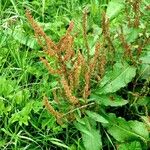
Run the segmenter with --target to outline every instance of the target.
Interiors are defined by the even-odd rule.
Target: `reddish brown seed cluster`
[[[137,28],[139,27],[139,25],[140,21],[139,23],[140,17],[140,13],[141,15],[140,8],[140,4],[141,0],[134,0],[132,3],[134,14],[134,27]]]
[[[109,19],[106,15],[106,12],[103,12],[102,17],[102,25],[101,23],[102,27],[102,33],[103,37],[104,41],[103,39],[103,44],[108,45],[108,49],[110,56],[108,57],[112,57],[111,60],[112,58],[112,62],[115,55],[115,49],[113,43],[113,41],[111,37],[110,30],[110,23]]]
[[[133,59],[131,48],[129,44],[128,44],[126,40],[123,32],[123,28],[121,26],[121,32],[119,36],[120,38],[120,40],[124,49],[124,58],[125,58],[129,57],[132,61]]]
[[[50,104],[47,97],[45,96],[44,95],[43,102],[45,107],[49,112],[51,114],[57,119],[57,123],[61,125],[63,124],[62,119],[63,114],[60,113],[56,111],[55,110]]]
[[[67,82],[63,76],[61,82],[62,83],[65,93],[65,94],[68,99],[67,99],[71,104],[75,105],[79,103],[78,99],[74,96],[73,96],[70,88]]]
[[[102,55],[99,54],[100,47],[100,43],[96,41],[95,48],[95,52],[94,56],[90,56],[89,51],[90,53],[90,49],[88,45],[87,34],[87,11],[84,12],[83,19],[83,35],[85,42],[85,46],[87,50],[87,57],[82,56],[84,55],[79,51],[78,50],[75,54],[74,47],[74,38],[71,33],[73,29],[74,25],[75,24],[71,21],[65,35],[61,38],[57,44],[52,41],[44,32],[43,30],[34,20],[29,11],[27,11],[26,14],[28,20],[34,30],[35,34],[35,38],[36,37],[39,44],[43,49],[44,51],[45,57],[40,57],[40,59],[46,67],[48,69],[49,73],[55,75],[55,74],[59,76],[58,78],[59,82],[62,86],[61,93],[58,94],[58,95],[63,97],[59,99],[56,90],[53,90],[53,94],[54,100],[59,107],[61,104],[61,100],[69,105],[68,107],[68,111],[70,111],[70,108],[80,106],[79,95],[84,99],[85,99],[85,103],[87,102],[87,98],[89,97],[91,89],[90,88],[90,82],[93,74],[96,70],[98,74],[98,67],[101,74],[104,72],[104,65],[106,64],[102,59],[99,59]],[[58,123],[62,125],[62,119],[63,115],[55,110],[49,103],[48,98],[44,96],[44,105],[49,112],[56,118]],[[49,57],[53,57],[55,61],[55,66],[51,66],[51,65],[48,60]],[[99,60],[102,60],[100,64]],[[72,67],[67,67],[70,65]]]
[[[88,44],[87,33],[87,9],[85,9],[83,13],[83,36],[85,44],[85,46],[87,50],[87,57],[89,61],[89,57],[90,49]]]

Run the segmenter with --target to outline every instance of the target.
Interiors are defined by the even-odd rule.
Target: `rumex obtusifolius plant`
[[[142,140],[146,143],[148,140],[148,132],[144,123],[136,120],[134,121],[131,114],[133,105],[132,103],[136,103],[136,101],[142,97],[135,97],[135,101],[129,98],[124,99],[123,94],[119,95],[117,92],[122,88],[127,87],[130,82],[136,77],[136,73],[138,66],[140,63],[139,59],[143,49],[148,44],[149,40],[146,36],[141,40],[138,34],[135,38],[127,40],[126,26],[131,33],[139,27],[140,23],[140,8],[139,10],[140,1],[135,1],[138,3],[128,1],[131,5],[133,17],[126,17],[127,21],[126,24],[120,24],[120,25],[114,36],[111,29],[111,18],[108,18],[106,12],[102,13],[101,27],[102,31],[101,36],[95,43],[93,56],[90,54],[91,48],[88,41],[87,30],[87,11],[86,9],[83,15],[83,38],[86,51],[84,54],[79,50],[75,49],[74,44],[76,36],[73,33],[74,25],[71,21],[65,35],[61,37],[58,43],[53,42],[44,32],[43,30],[34,20],[29,11],[26,14],[29,22],[34,30],[36,39],[41,47],[43,48],[44,54],[40,59],[52,75],[56,75],[59,82],[60,88],[53,90],[53,97],[58,107],[54,109],[50,103],[47,95],[44,96],[43,103],[46,108],[56,119],[58,124],[62,125],[64,123],[73,120],[80,120],[76,114],[77,110],[81,110],[80,112],[82,121],[85,122],[84,126],[76,124],[76,128],[83,133],[83,139],[88,141],[86,136],[88,132],[92,133],[92,137],[97,137],[93,140],[100,139],[99,132],[95,126],[96,122],[100,122],[104,129],[118,141],[121,142],[127,142],[130,138]],[[129,113],[131,121],[125,121],[127,114],[121,118],[120,114],[125,112]],[[55,67],[50,66],[49,57],[55,58]],[[140,125],[141,129],[137,131],[136,125]],[[128,90],[123,89],[127,98]],[[146,131],[144,135],[140,131],[142,130]],[[94,104],[93,111],[89,111]],[[109,110],[109,107],[116,107],[111,110]],[[90,127],[86,126],[87,121]],[[128,13],[126,9],[126,8],[124,13]],[[93,123],[90,122],[92,117]],[[134,94],[134,90],[130,92]],[[65,109],[63,109],[63,105],[65,105]],[[119,117],[115,117],[117,113]],[[101,143],[100,144],[96,147],[100,147]],[[124,108],[121,106],[126,105]],[[136,49],[134,46],[136,43]],[[100,85],[94,87],[100,83]],[[108,113],[104,112],[108,110]],[[85,134],[84,131],[88,131]],[[138,15],[136,16],[137,11]],[[146,97],[147,95],[142,96]],[[113,111],[113,113],[109,113]],[[85,145],[85,147],[89,144]]]
[[[100,80],[100,79],[103,75],[105,70],[106,61],[106,57],[104,53],[100,54],[100,50],[101,46],[99,42],[96,42],[95,47],[95,53],[93,57],[89,57],[90,49],[88,45],[87,39],[86,22],[87,16],[86,12],[84,13],[83,18],[83,35],[85,43],[85,47],[87,48],[87,57],[83,55],[80,51],[75,51],[73,46],[74,42],[74,37],[71,33],[74,27],[74,23],[71,21],[65,35],[60,39],[58,43],[54,43],[45,33],[43,30],[36,22],[29,11],[27,11],[26,14],[27,18],[33,29],[38,43],[42,47],[44,52],[47,57],[53,57],[55,60],[56,67],[52,68],[46,58],[42,57],[40,59],[46,67],[48,70],[50,74],[56,74],[58,75],[59,83],[60,83],[62,87],[59,91],[55,91],[53,92],[55,101],[57,102],[57,105],[60,105],[61,103],[56,93],[60,92],[59,95],[63,96],[64,101],[67,100],[68,110],[68,111],[72,111],[69,109],[75,109],[82,106],[87,104],[87,98],[89,97],[90,93],[90,81],[94,76]],[[67,119],[68,115],[67,117],[64,112],[57,112],[49,102],[47,97],[45,96],[43,97],[44,104],[47,110],[56,118],[58,123],[62,125],[65,115],[65,119]],[[68,67],[69,64],[72,67]]]

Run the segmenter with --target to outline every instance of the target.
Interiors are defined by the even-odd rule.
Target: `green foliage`
[[[148,129],[147,129],[145,124],[141,122],[137,121],[127,121],[123,118],[119,117],[120,118],[115,118],[117,117],[113,114],[109,114],[108,119],[110,122],[110,124],[106,125],[107,130],[109,134],[113,136],[117,141],[122,142],[126,142],[128,141],[141,139],[142,140],[146,143],[148,140],[149,142],[149,134]]]
[[[150,76],[150,52],[148,52],[146,56],[141,57],[140,59],[142,62],[142,64],[140,70],[139,69],[140,78],[144,79],[148,79]]]
[[[13,114],[12,115],[9,121],[10,121],[10,124],[15,122],[18,121],[20,126],[23,124],[28,125],[28,120],[30,119],[29,114],[30,113],[32,108],[33,102],[29,102],[31,103],[27,103],[25,107],[20,111]]]
[[[118,150],[128,150],[126,149],[130,150],[134,150],[132,149],[137,150],[142,150],[142,146],[141,146],[140,142],[136,141],[132,142],[123,144],[121,144],[118,146]]]
[[[43,150],[47,149],[72,150],[98,150],[102,149],[129,150],[144,150],[149,149],[150,135],[150,53],[150,0],[138,0],[134,1],[126,0],[79,0],[63,0],[34,0],[30,1],[0,0],[0,14],[1,18],[0,25],[0,149],[10,149],[14,150],[27,149],[39,149]],[[76,56],[79,50],[87,61],[87,51],[84,45],[83,30],[83,13],[86,8],[87,12],[87,21],[86,38],[90,51],[89,55],[90,59],[87,66],[81,71],[80,80],[78,88],[73,91],[75,96],[79,99],[80,105],[73,106],[68,104],[67,97],[63,97],[62,86],[57,75],[49,74],[43,65],[39,60],[39,56],[47,59],[52,68],[59,67],[55,63],[55,59],[50,57],[43,53],[42,49],[39,45],[27,20],[25,14],[25,9],[29,9],[32,13],[37,23],[43,28],[45,32],[56,44],[65,33],[70,21],[74,20],[74,28],[72,34],[75,39],[73,49]],[[82,98],[82,89],[85,85],[85,79],[84,75],[88,66],[93,62],[95,53],[95,43],[100,42],[100,46],[98,64],[90,79],[89,95],[86,99]],[[62,112],[67,109],[67,112],[63,114],[64,124],[60,125],[56,123],[56,118],[43,107],[43,95],[47,95],[50,103],[56,111]],[[76,57],[69,61],[68,67],[73,68],[70,64],[76,61]],[[54,90],[59,101],[55,101],[56,97],[55,98],[53,92]],[[104,20],[104,12],[106,12],[105,23]],[[103,59],[106,59],[106,65]],[[98,67],[101,67],[100,73]]]
[[[92,120],[89,118],[84,118],[81,120],[77,120],[81,122],[76,122],[75,125],[78,130],[81,131],[83,142],[84,145],[87,150],[92,150],[90,149],[97,150],[98,150],[102,148],[102,145],[101,136],[99,132],[96,128],[96,122],[94,120],[96,119]],[[98,116],[97,118],[99,118],[99,122],[101,120],[102,122],[106,122],[103,117]],[[93,113],[88,112],[88,114],[90,114],[93,118]]]
[[[98,114],[94,112],[90,111],[86,111],[86,114],[91,118],[97,122],[104,123],[108,123],[108,122],[105,118]]]
[[[113,19],[118,16],[125,7],[124,0],[113,0],[111,1],[110,1],[107,7],[107,11],[106,12],[107,16],[111,19]]]
[[[122,62],[123,63],[117,63],[113,66],[113,70],[108,70],[100,83],[100,85],[96,91],[95,92],[95,93],[100,94],[104,94],[113,93],[117,91],[121,88],[125,86],[135,77],[136,73],[136,68],[127,64]]]
[[[115,105],[115,107],[119,106],[117,107],[125,105],[129,102],[126,100],[125,100],[121,97],[115,94],[107,94],[105,95],[101,94],[103,95],[93,94],[91,96],[91,100],[92,100],[101,105],[107,106],[111,106],[114,107]]]

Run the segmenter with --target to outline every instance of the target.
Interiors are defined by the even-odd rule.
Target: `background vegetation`
[[[150,0],[54,0],[1,0],[0,7],[0,15],[1,19],[0,24],[0,149],[23,150],[41,150],[51,149],[88,150],[110,149],[121,150],[147,150],[150,146],[150,139],[149,135],[150,127],[150,58]],[[64,44],[68,46],[65,50],[71,46],[74,52],[73,58],[70,54],[65,64],[68,74],[76,68],[78,77],[72,76],[74,79],[78,79],[78,84],[71,89],[71,80],[68,75],[56,74],[47,69],[51,66],[54,70],[64,66],[54,57],[49,56],[43,50],[48,44],[44,35],[38,29],[42,27],[46,35],[52,39],[48,42],[53,42],[58,50]],[[74,37],[74,42],[69,45],[66,40],[69,36]],[[68,52],[63,52],[59,53],[54,52],[63,59]],[[25,15],[27,9],[32,15]],[[74,27],[69,23],[74,21]],[[72,99],[79,101],[74,103]],[[39,43],[38,36],[42,44]],[[81,67],[75,67],[76,64]],[[58,117],[58,113],[62,114]]]

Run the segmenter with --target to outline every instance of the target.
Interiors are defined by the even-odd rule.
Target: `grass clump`
[[[149,86],[150,80],[149,68],[150,64],[149,60],[150,56],[149,51],[149,35],[150,31],[149,20],[149,0],[140,0],[132,1],[128,0],[124,1],[111,0],[113,1],[63,1],[52,2],[42,1],[42,4],[37,1],[29,2],[27,1],[23,3],[19,2],[17,4],[12,0],[6,2],[2,2],[1,12],[2,16],[1,29],[0,73],[0,149],[68,149],[72,150],[79,149],[85,150],[114,149],[148,149],[150,140],[149,135],[150,128],[149,123],[149,101],[150,97]],[[24,6],[31,11],[27,11],[24,17]],[[11,21],[16,15],[18,16]]]

